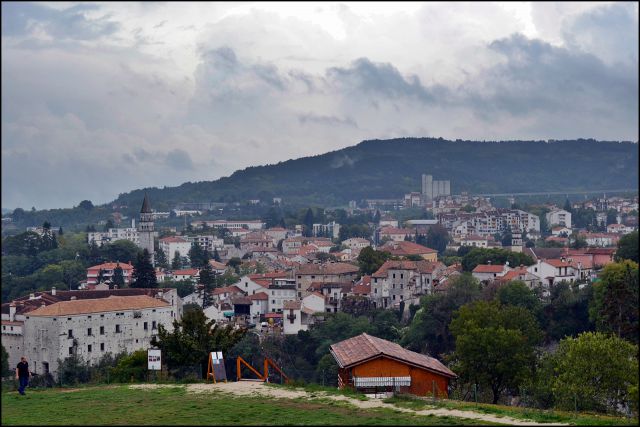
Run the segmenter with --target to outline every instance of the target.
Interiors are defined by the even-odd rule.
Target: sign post
[[[209,354],[208,366],[207,371],[207,380],[212,379],[215,384],[218,381],[222,381],[227,382],[226,371],[223,357],[222,352],[218,351],[214,351]]]
[[[156,371],[161,370],[161,350],[157,349],[149,349],[148,352],[148,370],[152,370]]]

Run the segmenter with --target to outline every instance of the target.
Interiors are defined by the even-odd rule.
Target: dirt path
[[[328,394],[324,392],[308,392],[301,389],[288,389],[268,386],[260,382],[234,382],[211,384],[190,384],[186,386],[188,391],[195,393],[221,392],[244,396],[255,395],[266,396],[281,399],[310,398],[325,398],[348,403],[362,409],[383,408],[425,416],[431,415],[438,416],[449,416],[486,421],[492,423],[514,425],[539,425],[550,426],[569,425],[561,423],[541,423],[506,417],[500,417],[471,411],[441,408],[418,410],[398,407],[384,402],[380,399],[370,399],[363,401],[345,396]],[[172,387],[172,385],[141,384],[130,386],[138,388]]]

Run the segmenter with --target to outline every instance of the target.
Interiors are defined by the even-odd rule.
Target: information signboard
[[[157,349],[149,349],[148,352],[148,370],[161,370],[161,350]]]

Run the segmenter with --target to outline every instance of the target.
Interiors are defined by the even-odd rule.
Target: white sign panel
[[[161,350],[157,350],[149,349],[148,352],[148,370],[161,370]]]

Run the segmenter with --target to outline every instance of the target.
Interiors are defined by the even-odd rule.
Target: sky
[[[2,208],[70,208],[87,199],[98,205],[134,189],[217,179],[249,166],[273,163],[345,148],[363,140],[408,137],[485,140],[589,138],[638,141],[638,4],[585,2],[495,3],[261,3],[153,2],[137,3],[3,2],[1,38],[2,114]]]

